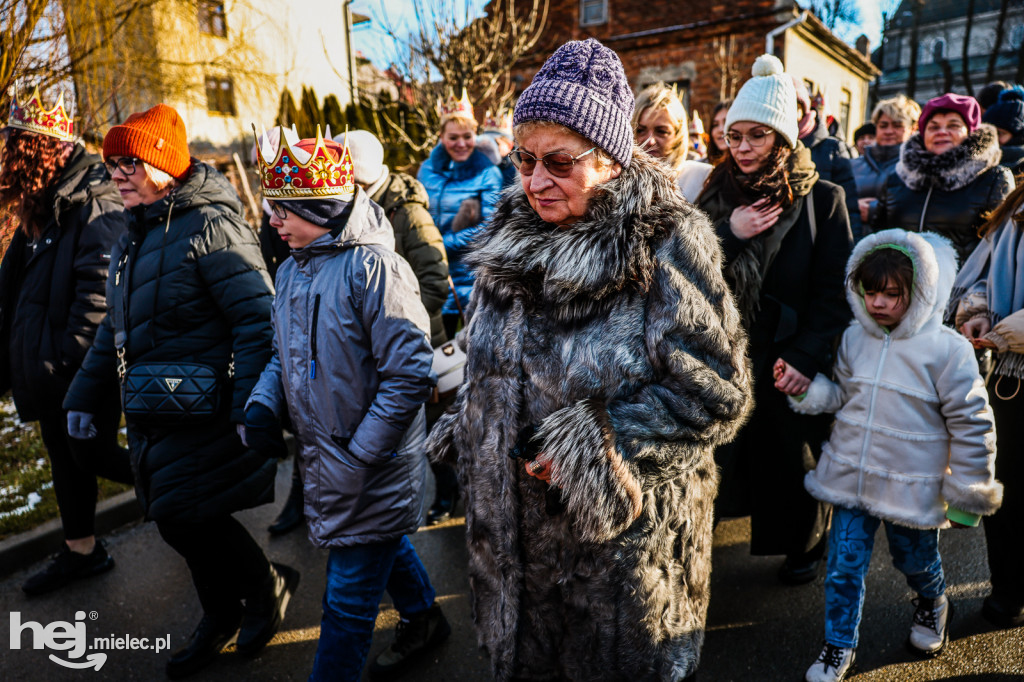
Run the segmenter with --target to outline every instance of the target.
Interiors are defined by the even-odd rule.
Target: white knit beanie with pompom
[[[790,76],[784,72],[784,66],[778,58],[772,55],[764,54],[755,60],[752,70],[753,77],[743,85],[728,112],[725,124],[727,132],[735,122],[748,121],[758,123],[770,127],[785,138],[791,148],[795,148],[798,141],[798,121],[796,93]]]

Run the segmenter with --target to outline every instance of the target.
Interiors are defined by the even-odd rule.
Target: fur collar
[[[1001,153],[995,128],[988,124],[982,124],[959,145],[939,155],[934,154],[924,149],[922,133],[915,133],[902,146],[899,161],[896,166],[896,173],[911,190],[920,191],[933,187],[941,191],[953,191],[963,188],[972,182],[986,170],[999,164]]]
[[[664,168],[644,154],[634,154],[632,162],[618,177],[606,183],[593,195],[587,214],[567,230],[541,220],[529,204],[521,185],[506,192],[468,259],[476,268],[475,291],[502,308],[518,297],[546,306],[547,312],[560,321],[582,321],[604,311],[621,293],[646,292],[656,268],[655,248],[664,236],[689,221],[696,210],[684,200]]]
[[[847,284],[846,293],[848,302],[857,320],[867,333],[883,339],[887,332],[866,312],[863,296],[854,283],[849,282],[850,274],[869,253],[886,245],[894,245],[909,253],[914,265],[914,278],[910,301],[905,316],[890,334],[893,339],[912,337],[931,321],[934,326],[939,326],[950,295],[957,268],[956,251],[946,238],[931,232],[914,233],[898,229],[888,229],[868,236],[857,243],[848,262],[846,273]]]

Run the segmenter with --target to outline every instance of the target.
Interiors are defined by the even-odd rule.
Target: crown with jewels
[[[512,123],[513,119],[511,110],[504,109],[499,111],[497,115],[493,115],[489,109],[487,112],[482,127],[482,132],[487,133],[496,133],[504,135],[511,136],[512,132]]]
[[[353,166],[347,140],[339,155],[327,145],[318,124],[313,150],[304,149],[294,128],[288,129],[281,127],[280,144],[275,149],[265,133],[257,141],[258,150],[257,159],[262,191],[265,198],[274,200],[335,199],[351,201],[355,192]],[[328,126],[327,135],[330,140],[330,130]]]
[[[438,114],[442,120],[447,118],[456,116],[474,119],[473,105],[470,101],[465,87],[463,87],[461,99],[455,99],[453,94],[444,102],[439,102],[438,107]]]
[[[37,86],[28,100],[19,102],[17,94],[12,98],[7,125],[11,127],[49,136],[65,141],[70,141],[74,140],[73,129],[73,124],[64,107],[64,98],[63,93],[59,96],[56,106],[49,110],[43,106],[41,97]]]

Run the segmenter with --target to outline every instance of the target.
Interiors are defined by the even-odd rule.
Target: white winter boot
[[[855,650],[851,648],[845,648],[837,647],[826,642],[817,660],[810,666],[805,675],[805,682],[841,682],[852,670],[855,658]]]
[[[923,657],[930,658],[939,655],[947,645],[949,634],[948,627],[952,614],[952,603],[947,599],[946,594],[934,599],[919,597],[912,600],[916,608],[910,633],[907,644],[911,652]]]

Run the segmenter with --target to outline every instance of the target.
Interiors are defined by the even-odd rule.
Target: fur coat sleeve
[[[644,340],[657,380],[638,386],[629,394],[613,401],[583,400],[550,415],[542,424],[537,437],[544,442],[541,449],[552,462],[552,483],[558,487],[569,514],[584,542],[604,542],[618,535],[640,515],[643,492],[694,467],[709,449],[732,440],[750,405],[750,380],[745,355],[746,344],[733,300],[720,289],[720,251],[714,246],[711,228],[702,218],[694,225],[688,239],[671,238],[658,251],[657,268],[646,304]],[[694,263],[691,250],[705,254],[704,262]],[[695,277],[694,265],[704,272]]]

